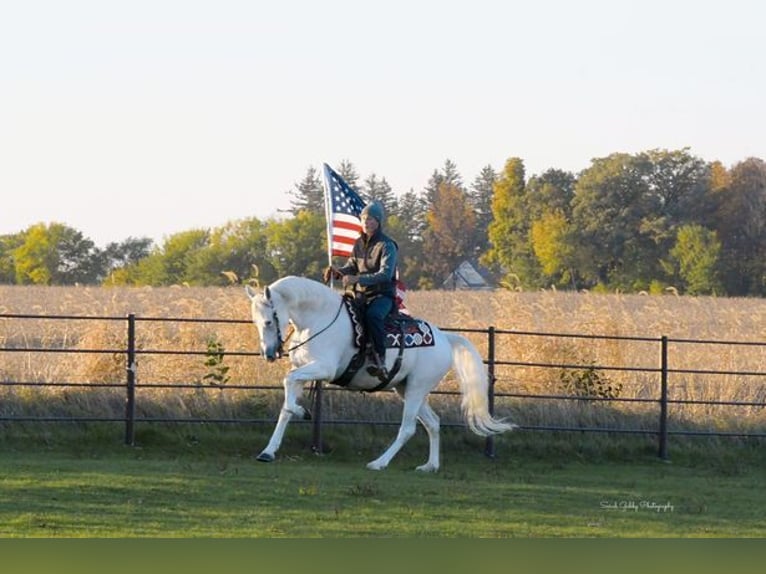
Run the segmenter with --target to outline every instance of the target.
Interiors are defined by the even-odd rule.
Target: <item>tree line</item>
[[[438,289],[453,270],[466,259],[478,265],[503,286],[513,289],[547,288],[658,293],[670,290],[691,295],[766,296],[766,162],[750,157],[728,168],[716,161],[707,162],[684,150],[650,150],[634,154],[618,153],[595,159],[578,175],[555,168],[527,178],[522,158],[510,157],[499,172],[488,165],[467,185],[451,160],[433,172],[423,190],[395,194],[386,179],[373,173],[363,179],[350,161],[343,161],[336,171],[367,201],[380,200],[388,214],[384,230],[400,244],[400,273],[409,288]],[[255,277],[264,283],[289,274],[319,278],[327,260],[327,247],[324,190],[319,172],[312,166],[290,192],[290,208],[285,218],[244,218],[213,229],[192,229],[169,236],[158,246],[150,238],[131,238],[99,248],[82,233],[62,223],[38,223],[18,233],[0,236],[0,282],[7,284],[71,285],[76,284],[131,285],[224,285]]]

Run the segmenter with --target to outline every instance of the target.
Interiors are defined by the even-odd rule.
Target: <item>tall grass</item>
[[[240,287],[212,288],[122,288],[1,286],[0,313],[109,317],[100,320],[0,319],[0,347],[15,349],[77,349],[81,353],[0,352],[0,381],[51,383],[99,383],[104,388],[0,386],[0,415],[120,416],[124,408],[124,390],[113,387],[125,382],[126,315],[133,313],[138,318],[137,331],[139,386],[138,407],[140,417],[260,418],[276,416],[281,399],[280,392],[235,389],[239,385],[264,385],[278,390],[288,362],[269,364],[259,358],[230,353],[258,351],[257,333],[249,322],[248,300]],[[498,393],[594,395],[605,401],[504,399],[497,403],[497,412],[523,425],[560,425],[656,428],[656,403],[615,402],[608,399],[653,399],[659,395],[659,338],[752,342],[766,342],[766,300],[552,292],[464,292],[410,291],[407,302],[412,313],[448,329],[484,329],[491,325],[506,332],[497,337],[496,358],[502,362],[565,365],[561,367],[499,366],[496,372]],[[749,402],[757,405],[727,408],[706,404],[674,404],[671,409],[672,428],[709,428],[732,431],[765,429],[766,378],[761,374],[730,374],[670,373],[671,400]],[[672,342],[669,349],[670,368],[674,370],[764,373],[766,346],[725,345]],[[330,419],[398,421],[400,404],[388,392],[372,396],[332,391],[325,394],[325,416]],[[432,400],[444,423],[461,422],[457,402],[452,396],[434,396]],[[651,338],[647,341],[538,336],[518,332]],[[244,323],[153,321],[148,318],[240,320]],[[467,333],[484,356],[487,352],[487,335],[480,333]],[[439,390],[456,390],[455,382],[448,378]],[[159,354],[151,351],[192,351],[198,354]],[[192,389],[178,389],[177,383],[192,384]],[[647,369],[622,371],[603,367]],[[211,348],[224,353],[217,360]]]

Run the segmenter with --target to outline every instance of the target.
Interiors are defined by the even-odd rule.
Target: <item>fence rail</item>
[[[657,456],[665,460],[668,456],[669,436],[723,436],[765,438],[763,415],[753,429],[737,430],[710,428],[671,428],[669,424],[672,407],[695,405],[711,407],[763,409],[766,405],[766,371],[759,369],[691,368],[687,366],[671,366],[669,356],[670,346],[684,347],[705,345],[717,348],[743,348],[766,357],[766,342],[713,340],[700,340],[684,338],[623,336],[507,330],[491,326],[485,329],[441,328],[445,330],[484,337],[484,359],[488,371],[490,412],[494,412],[500,402],[516,401],[523,405],[534,401],[585,404],[616,404],[657,405],[652,426],[577,425],[535,424],[519,425],[522,430],[550,432],[615,433],[653,435],[657,437]],[[121,422],[124,426],[125,444],[134,445],[137,424],[165,423],[274,424],[271,417],[227,418],[137,416],[142,389],[184,389],[199,388],[199,383],[173,382],[139,382],[139,356],[206,356],[211,350],[142,348],[137,343],[139,328],[144,325],[203,324],[250,325],[248,320],[139,317],[131,313],[125,317],[103,316],[0,314],[0,327],[5,323],[6,336],[0,339],[0,388],[26,387],[31,388],[95,388],[124,390],[124,414],[110,416],[94,413],[84,416],[31,415],[7,413],[0,402],[0,422]],[[35,355],[57,354],[118,355],[124,358],[125,371],[124,380],[108,382],[75,382],[15,380],[3,371],[3,357],[16,353]],[[653,364],[601,364],[570,361],[514,360],[500,357],[499,345],[515,338],[534,338],[546,341],[578,340],[650,345],[654,350]],[[624,396],[594,393],[587,387],[576,392],[545,392],[496,390],[497,382],[503,378],[511,378],[512,369],[544,370],[562,373],[585,369],[598,382],[593,373],[623,373],[651,377],[653,390],[644,396]],[[63,345],[22,343],[12,336],[13,330],[9,322],[52,321],[67,324],[72,321],[122,322],[125,330],[124,345],[107,348],[81,348]],[[712,377],[745,377],[758,379],[756,399],[742,400],[678,397],[670,392],[670,378],[681,375]],[[313,448],[322,448],[321,427],[326,424],[384,424],[397,425],[400,421],[325,419],[323,411],[324,394],[339,389],[316,382],[310,395],[313,414]],[[220,390],[282,391],[279,385],[226,384],[220,386]],[[257,351],[221,350],[220,357],[258,357]],[[485,444],[485,454],[494,456],[496,447],[490,437]],[[438,390],[431,394],[449,398],[458,396],[459,392]],[[444,426],[459,426],[447,421]]]

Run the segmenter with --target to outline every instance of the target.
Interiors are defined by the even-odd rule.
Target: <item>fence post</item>
[[[488,366],[487,370],[488,382],[488,408],[490,415],[494,415],[494,395],[495,373],[495,326],[490,326],[487,331],[488,335]],[[495,458],[496,453],[494,437],[488,436],[485,442],[485,455],[490,458]]]
[[[312,407],[312,424],[313,428],[312,439],[312,451],[316,454],[322,454],[321,424],[322,412],[322,392],[323,385],[321,380],[316,380],[313,384],[313,395],[314,399]]]
[[[663,335],[661,338],[661,385],[660,408],[658,457],[663,460],[668,460],[667,444],[668,440],[668,430],[667,426],[668,420],[668,337]]]
[[[136,361],[135,330],[135,315],[131,313],[127,316],[128,322],[127,351],[127,365],[125,423],[125,444],[129,446],[134,446],[135,442],[135,390],[137,365]]]

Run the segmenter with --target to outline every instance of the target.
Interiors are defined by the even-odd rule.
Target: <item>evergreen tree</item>
[[[295,189],[288,192],[293,198],[290,203],[291,207],[290,212],[295,216],[301,211],[308,211],[312,213],[321,214],[325,214],[325,206],[324,187],[315,167],[309,167],[305,176],[302,181],[295,186]]]
[[[391,188],[385,178],[379,180],[374,173],[364,180],[364,184],[362,188],[363,192],[362,194],[367,202],[377,201],[381,203],[384,208],[386,214],[391,215],[396,213],[397,201]]]
[[[412,286],[417,285],[420,274],[421,264],[424,259],[423,246],[423,233],[425,229],[425,215],[422,211],[422,203],[416,193],[412,189],[400,197],[397,208],[387,224],[386,231],[399,244],[399,255],[398,259],[400,275],[405,284]]]
[[[492,206],[493,188],[497,178],[497,174],[491,165],[487,165],[481,171],[472,184],[469,194],[469,200],[474,211],[476,218],[475,255],[486,252],[489,247],[489,241],[488,230],[493,218],[492,213]]]
[[[360,191],[358,183],[360,177],[354,165],[348,160],[342,160],[337,170],[337,172],[351,188],[358,192]]]

